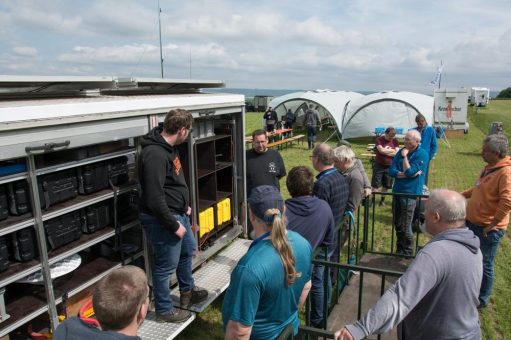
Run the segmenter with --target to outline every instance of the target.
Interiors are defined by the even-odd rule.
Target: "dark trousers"
[[[412,245],[413,239],[412,222],[417,199],[413,198],[395,196],[393,200],[393,214],[394,226],[396,231],[397,243],[397,254],[412,255],[413,253]]]

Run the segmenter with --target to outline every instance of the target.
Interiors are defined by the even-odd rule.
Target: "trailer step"
[[[190,305],[188,309],[194,312],[200,313],[214,301],[222,292],[226,290],[229,285],[230,275],[239,260],[247,251],[252,241],[244,239],[236,239],[231,244],[214,256],[194,273],[195,283],[197,286],[208,290],[208,298],[204,301],[198,304]],[[171,291],[171,296],[175,305],[180,307],[179,296],[179,290],[177,286]]]
[[[191,317],[184,322],[180,323],[160,323],[155,321],[155,312],[148,312],[146,318],[141,326],[138,331],[138,336],[145,340],[170,340],[175,338],[179,334],[195,319],[196,315],[195,313],[191,313]]]

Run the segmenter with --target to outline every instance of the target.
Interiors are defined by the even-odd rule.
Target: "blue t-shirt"
[[[430,160],[436,155],[438,147],[436,138],[436,134],[434,128],[428,125],[427,125],[420,131],[421,135],[421,141],[420,148],[421,148],[426,151],[426,152],[428,156],[428,160]],[[418,128],[413,128],[418,131]]]
[[[401,148],[394,157],[391,167],[389,169],[389,175],[396,178],[392,189],[393,193],[422,194],[423,191],[424,179],[426,175],[429,159],[426,151],[419,147],[408,154],[408,160],[411,168],[404,172],[406,177],[402,178],[397,177],[398,172],[403,172],[403,158],[401,155]],[[413,176],[421,169],[423,173],[419,176]]]
[[[298,234],[292,231],[288,231],[288,236],[295,258],[296,271],[302,275],[290,286],[286,286],[284,268],[280,258],[270,240],[263,240],[253,245],[241,259],[231,275],[230,285],[225,294],[222,309],[222,316],[225,331],[229,320],[235,321],[247,326],[252,326],[251,339],[275,339],[288,324],[293,323],[297,334],[299,323],[297,309],[297,305],[304,286],[310,280],[311,274],[312,249],[308,241]]]

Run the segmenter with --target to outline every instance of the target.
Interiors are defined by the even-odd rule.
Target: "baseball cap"
[[[273,222],[273,216],[267,217],[265,219],[265,212],[270,209],[274,209],[276,208],[282,213],[284,209],[284,201],[279,191],[276,187],[267,185],[264,185],[253,188],[248,201],[250,208],[255,216],[264,221],[268,223]]]

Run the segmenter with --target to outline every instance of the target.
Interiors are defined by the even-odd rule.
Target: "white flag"
[[[442,64],[437,68],[437,72],[435,77],[431,82],[430,80],[429,85],[435,86],[440,80],[441,75],[443,71],[443,66]]]

